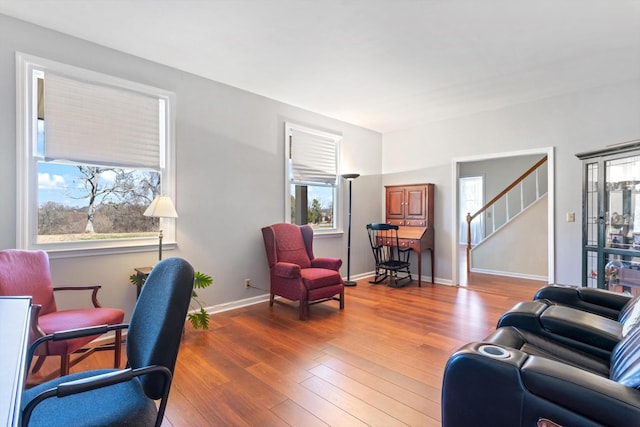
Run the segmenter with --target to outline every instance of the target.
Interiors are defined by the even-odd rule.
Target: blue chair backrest
[[[159,262],[152,270],[147,279],[139,296],[132,315],[128,331],[126,348],[129,366],[133,369],[152,365],[165,366],[173,373],[187,313],[192,295],[194,280],[194,270],[188,262],[179,258],[169,258]],[[160,375],[147,375],[140,377],[146,395],[153,399],[159,399],[162,395],[164,381]]]

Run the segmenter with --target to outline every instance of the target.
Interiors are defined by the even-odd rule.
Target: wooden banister
[[[466,217],[467,223],[467,272],[470,272],[470,262],[471,240],[471,221],[494,204],[504,196],[512,189],[534,172],[549,159],[546,154],[539,161],[513,181],[513,182],[472,215],[468,212]]]

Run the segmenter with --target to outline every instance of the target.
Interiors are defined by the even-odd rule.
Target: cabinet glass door
[[[629,157],[605,161],[606,178],[605,199],[606,212],[605,217],[605,243],[606,247],[617,249],[640,249],[640,212],[640,156]]]
[[[588,246],[598,246],[598,219],[599,215],[598,208],[598,163],[590,163],[586,165],[586,186],[585,199],[586,207],[585,217],[586,227],[586,239],[585,244]]]
[[[610,290],[621,291],[628,291],[636,295],[640,290],[640,246],[640,156],[629,156],[605,161],[605,187],[604,191],[605,215],[605,234],[604,238],[605,256],[604,282]]]

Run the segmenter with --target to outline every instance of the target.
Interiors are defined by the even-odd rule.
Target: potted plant
[[[209,287],[213,282],[213,278],[206,274],[196,271],[194,274],[194,284],[190,307],[191,309],[188,315],[188,319],[191,323],[194,329],[208,329],[209,323],[209,316],[198,296],[196,289],[203,289]],[[131,283],[140,289],[144,284],[146,277],[139,274],[133,274],[129,277]]]

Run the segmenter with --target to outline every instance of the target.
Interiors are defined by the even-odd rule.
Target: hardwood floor
[[[273,308],[264,303],[212,315],[210,331],[195,331],[188,326],[179,356],[164,425],[173,427],[198,426],[440,426],[440,397],[443,369],[450,354],[469,341],[481,340],[493,330],[500,315],[518,301],[529,300],[542,283],[531,281],[476,274],[469,278],[467,288],[425,284],[421,289],[415,283],[400,289],[359,281],[357,287],[347,288],[345,310],[340,312],[336,301],[311,306],[308,321],[299,321],[296,305],[275,304]],[[109,351],[91,355],[71,371],[108,367],[112,356]]]

